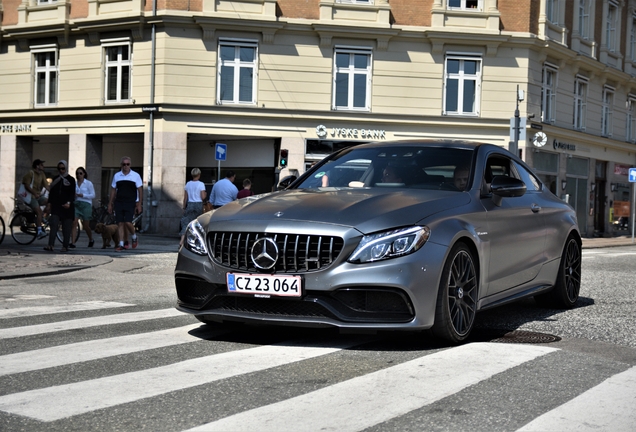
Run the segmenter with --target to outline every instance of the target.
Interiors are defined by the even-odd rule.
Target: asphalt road
[[[394,431],[517,431],[573,430],[633,431],[636,423],[636,340],[634,329],[635,246],[584,250],[581,300],[572,311],[543,310],[530,299],[479,314],[472,342],[460,347],[439,346],[422,334],[341,335],[329,330],[299,330],[273,327],[233,329],[211,329],[176,311],[172,274],[176,259],[175,246],[166,241],[164,248],[149,248],[123,254],[107,253],[107,261],[96,267],[38,277],[0,280],[0,430],[15,431],[140,431],[220,430],[225,431],[283,430]]]

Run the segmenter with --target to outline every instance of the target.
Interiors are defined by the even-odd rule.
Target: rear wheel
[[[454,343],[460,343],[468,337],[474,325],[476,313],[476,302],[478,290],[478,282],[475,261],[471,252],[465,244],[459,243],[453,247],[444,266],[437,299],[435,321],[431,330],[433,335]]]
[[[0,216],[0,245],[4,239],[5,235],[5,225],[4,221]]]
[[[19,213],[12,218],[9,224],[12,238],[19,244],[27,245],[33,242],[36,238],[37,230],[35,222],[35,214]]]
[[[573,237],[569,237],[564,247],[555,285],[551,291],[534,297],[541,306],[560,309],[570,309],[575,305],[579,298],[581,278],[581,263],[582,259],[581,252],[581,248],[577,240]]]

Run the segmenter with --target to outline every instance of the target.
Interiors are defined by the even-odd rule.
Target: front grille
[[[268,237],[275,241],[278,248],[279,257],[272,272],[281,273],[302,273],[314,271],[325,268],[335,261],[343,248],[344,242],[342,238],[330,236],[287,234],[247,233],[241,232],[210,232],[207,236],[208,249],[212,260],[222,265],[233,269],[254,272],[259,271],[255,266],[251,258],[252,247],[257,238]]]

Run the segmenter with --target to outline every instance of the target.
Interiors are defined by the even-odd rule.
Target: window
[[[482,0],[448,0],[448,9],[468,10],[472,10],[481,11],[482,9]]]
[[[336,3],[349,4],[373,4],[373,0],[336,0]]]
[[[614,52],[616,51],[617,46],[616,39],[617,41],[618,7],[616,3],[610,2],[608,5],[608,12],[606,22],[606,44],[609,51]]]
[[[37,4],[39,5],[46,4],[50,4],[55,3],[58,1],[56,0],[37,0]]]
[[[222,104],[256,104],[257,65],[258,51],[256,42],[221,41],[219,44],[219,55],[217,72],[218,76],[217,95],[217,103]]]
[[[546,15],[548,20],[555,25],[559,25],[559,17],[560,11],[559,6],[560,0],[546,0]]]
[[[124,44],[118,43],[104,43],[105,53],[105,99],[107,103],[112,102],[118,103],[121,102],[128,102],[131,98],[131,77],[132,73],[131,46],[129,43]]]
[[[445,92],[444,101],[444,115],[479,115],[479,103],[478,96],[480,92],[481,80],[481,58],[454,56],[447,56],[445,67],[444,88]]]
[[[334,59],[334,73],[333,104],[334,110],[370,110],[371,70],[372,59],[370,50],[365,50],[336,48]]]
[[[613,103],[614,89],[610,87],[605,87],[603,91],[603,96],[601,126],[601,135],[607,137],[612,137],[612,111]]]
[[[628,107],[626,123],[626,142],[636,143],[636,95],[630,95],[628,102]]]
[[[555,106],[556,94],[557,70],[553,67],[545,65],[543,71],[542,94],[542,121],[545,123],[555,123]]]
[[[582,38],[586,39],[590,39],[590,4],[591,0],[579,0],[579,31]]]
[[[632,16],[631,21],[632,19],[631,25],[629,43],[628,51],[629,55],[629,59],[633,62],[636,62],[636,16]]]
[[[34,84],[35,106],[40,107],[53,106],[57,105],[58,99],[58,78],[59,74],[58,59],[58,49],[53,47],[44,48],[44,47],[32,49],[34,61]]]
[[[587,102],[587,91],[588,79],[578,76],[577,75],[574,85],[574,120],[573,125],[574,129],[584,131],[585,129],[586,106]]]

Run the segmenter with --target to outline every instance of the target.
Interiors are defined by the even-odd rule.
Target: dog
[[[102,249],[108,248],[111,244],[111,239],[113,242],[115,247],[119,242],[118,225],[114,224],[106,225],[102,223],[98,223],[95,228],[95,232],[102,235],[103,243]]]

